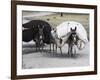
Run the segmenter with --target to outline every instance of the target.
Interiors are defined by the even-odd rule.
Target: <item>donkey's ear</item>
[[[75,32],[77,28],[78,27],[75,27]]]

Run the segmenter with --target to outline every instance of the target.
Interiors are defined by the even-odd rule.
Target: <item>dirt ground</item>
[[[77,52],[75,56],[76,57],[68,57],[68,53],[67,55],[68,49],[67,51],[68,47],[66,43],[62,49],[63,55],[61,55],[59,47],[57,50],[57,54],[55,51],[54,53],[49,51],[50,47],[50,45],[46,45],[45,44],[44,49],[41,53],[40,51],[36,52],[34,43],[32,41],[28,43],[23,43],[23,49],[22,53],[23,57],[23,63],[22,61],[23,65],[22,68],[24,69],[39,68],[52,68],[56,67],[54,68],[59,67],[73,67],[84,66],[88,66],[89,64],[89,42],[83,50],[78,50],[77,48]]]

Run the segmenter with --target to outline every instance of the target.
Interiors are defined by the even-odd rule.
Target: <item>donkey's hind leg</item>
[[[54,49],[55,44],[53,42],[53,55],[54,53],[55,47]]]
[[[38,45],[36,41],[35,43],[36,53],[38,50]]]
[[[51,53],[51,42],[50,45],[50,50],[49,50]]]

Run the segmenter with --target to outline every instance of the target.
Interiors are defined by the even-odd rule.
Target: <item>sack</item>
[[[77,33],[79,38],[85,42],[87,43],[88,41],[87,37],[87,33],[85,29],[82,24],[78,23],[80,22],[70,21],[66,21],[62,23],[56,27],[57,31],[57,34],[60,39],[61,37],[67,35],[70,31],[71,27],[72,29],[76,29],[74,28],[77,27],[76,33]]]
[[[81,40],[78,40],[77,43],[77,47],[80,51],[81,50],[85,47],[85,43]]]

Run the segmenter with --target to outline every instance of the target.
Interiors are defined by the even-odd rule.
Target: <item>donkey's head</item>
[[[76,34],[77,27],[73,28],[75,29],[70,28],[71,32],[71,40],[74,42],[76,42],[77,38],[77,32]]]
[[[43,44],[44,36],[43,29],[44,31],[44,25],[38,25],[38,39],[40,44]]]

